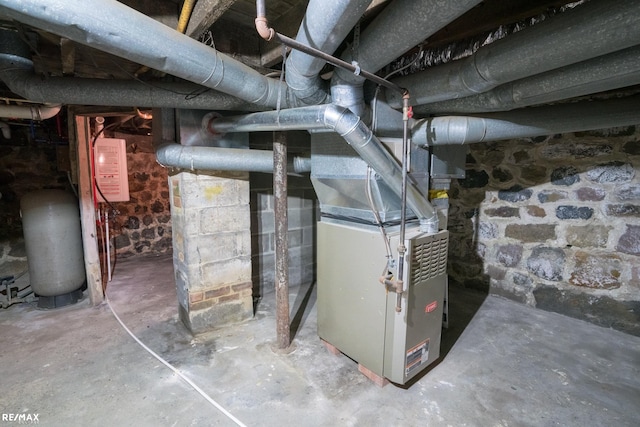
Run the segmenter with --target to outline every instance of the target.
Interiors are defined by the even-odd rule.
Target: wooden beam
[[[61,59],[62,71],[63,75],[73,75],[75,72],[75,55],[76,51],[74,42],[70,40],[65,38],[61,38],[60,41]]]
[[[186,34],[192,38],[197,39],[220,18],[225,11],[237,1],[235,0],[199,0],[196,3],[187,27]]]
[[[104,294],[97,237],[95,210],[92,189],[92,178],[90,157],[91,143],[89,117],[75,116],[75,130],[73,116],[70,116],[69,125],[69,136],[77,139],[79,186],[78,192],[81,216],[83,247],[89,299],[92,305],[100,305],[104,300]]]

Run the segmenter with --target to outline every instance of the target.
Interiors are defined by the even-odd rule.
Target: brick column
[[[242,321],[253,316],[251,274],[251,241],[248,173],[206,172],[193,173],[181,172],[170,177],[173,242],[173,257],[180,318],[192,333],[196,334],[208,331],[221,325]]]

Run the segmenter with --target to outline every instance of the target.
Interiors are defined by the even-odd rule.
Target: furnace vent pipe
[[[330,129],[337,133],[348,142],[363,160],[375,170],[394,193],[400,197],[402,193],[402,168],[368,127],[349,109],[332,104],[250,114],[242,116],[217,118],[203,123],[205,128],[216,133],[293,130],[311,130]],[[409,182],[407,188],[407,204],[424,224],[437,223],[437,217],[434,209],[425,197],[413,183]]]
[[[372,0],[311,0],[307,6],[306,13],[296,37],[296,41],[329,54],[333,54],[364,13]],[[294,49],[289,56],[286,63],[286,82],[298,99],[308,105],[315,105],[324,103],[328,99],[327,89],[320,78],[319,73],[325,64],[324,60]]]
[[[543,104],[614,89],[640,84],[640,45],[630,48],[530,77],[502,85],[490,91],[478,95],[423,105],[414,108],[415,112],[420,114],[437,113],[479,113],[491,111],[505,111],[532,105]]]
[[[231,94],[250,103],[276,108],[279,97],[284,108],[297,105],[299,101],[288,90],[287,86],[278,80],[265,77],[258,72],[236,60],[166,26],[161,23],[114,0],[49,0],[45,2],[38,0],[0,0],[0,7],[4,16],[112,54],[221,92]]]
[[[157,160],[162,166],[191,170],[240,171],[273,173],[274,167],[274,156],[272,151],[266,150],[255,150],[197,146],[184,146],[171,141],[163,141],[155,146]],[[307,157],[297,156],[289,159],[288,169],[289,173],[307,173],[311,171],[311,159]]]
[[[526,108],[509,112],[487,114],[480,117],[460,117],[456,116],[438,117],[420,120],[414,125],[412,142],[419,146],[426,147],[438,145],[461,145],[481,142],[521,138],[633,125],[640,123],[640,95],[626,98],[601,101],[590,101],[550,106]]]
[[[412,95],[413,104],[418,105],[482,93],[499,85],[624,49],[636,45],[640,39],[640,3],[636,0],[622,0],[614,2],[599,0],[592,0],[536,25],[481,48],[472,56],[394,80],[398,85],[408,88]],[[401,108],[403,98],[388,90],[388,102],[394,108]]]

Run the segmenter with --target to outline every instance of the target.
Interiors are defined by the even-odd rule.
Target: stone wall
[[[172,249],[171,220],[167,169],[161,166],[156,160],[151,144],[151,137],[124,135],[116,135],[115,138],[124,138],[127,142],[127,163],[129,183],[130,198],[129,202],[113,203],[119,214],[115,216],[113,223],[114,243],[117,256],[124,258],[137,255],[148,255],[170,253]]]
[[[531,139],[488,143],[471,146],[467,161],[467,179],[452,182],[449,228],[451,233],[450,272],[452,279],[469,287],[485,289],[530,305],[590,321],[596,324],[640,335],[640,127],[631,127]]]
[[[289,285],[293,287],[311,283],[315,280],[315,226],[319,216],[317,199],[308,174],[298,176],[288,175],[288,233],[289,255]],[[252,173],[250,178],[251,192],[252,277],[254,298],[274,290],[275,276],[275,227],[273,185],[273,174]],[[288,150],[290,154],[309,154],[309,135],[305,132],[289,132]],[[272,133],[257,133],[251,135],[251,144],[253,148],[271,149]]]

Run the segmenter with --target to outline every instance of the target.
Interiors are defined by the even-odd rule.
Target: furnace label
[[[409,376],[423,364],[427,362],[429,355],[429,338],[416,346],[415,346],[407,351],[406,356],[405,370],[406,376]]]

